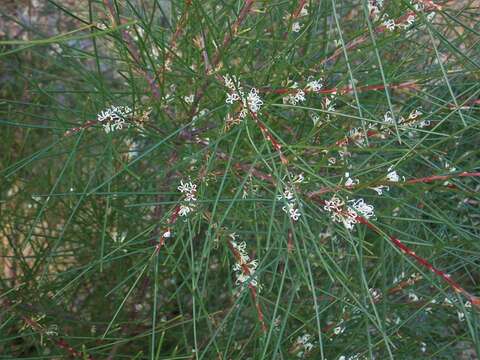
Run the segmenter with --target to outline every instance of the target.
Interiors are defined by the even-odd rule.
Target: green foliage
[[[0,10],[0,165],[0,231],[1,301],[0,352],[2,358],[159,359],[427,359],[474,359],[480,354],[479,321],[474,295],[479,293],[479,159],[480,69],[478,1],[415,1],[351,1],[317,0],[295,1],[43,0],[27,5],[9,3]],[[117,124],[113,118],[98,122],[97,115],[111,106],[130,106],[131,112],[120,113],[123,127],[105,132],[105,124]],[[436,273],[395,244],[395,237],[447,276]],[[263,103],[258,113],[247,106],[254,87]],[[346,227],[349,209],[365,220]],[[198,186],[195,190],[179,192],[181,181]],[[236,77],[233,88],[225,87],[225,76]],[[327,207],[331,198],[344,203],[337,209]],[[363,199],[367,207],[355,208],[351,200]],[[239,93],[240,100],[225,103],[231,93]],[[396,23],[392,32],[382,24],[390,19]],[[311,91],[314,79],[322,84],[320,91]],[[298,210],[298,221],[289,216],[288,210]]]

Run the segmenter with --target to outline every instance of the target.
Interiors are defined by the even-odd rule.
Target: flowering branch
[[[252,281],[251,279],[253,272],[251,268],[255,269],[256,265],[255,261],[249,261],[249,256],[241,252],[242,248],[233,241],[227,238],[227,245],[230,251],[231,251],[237,262],[237,265],[244,274],[239,278],[240,282],[249,281],[248,286],[253,301],[255,305],[256,310],[258,319],[260,323],[262,331],[265,333],[267,332],[267,327],[265,323],[264,316],[258,299],[256,285],[256,281]],[[234,238],[234,234],[230,235]]]
[[[212,61],[212,64],[205,64],[205,66],[214,70],[215,70],[221,59],[221,51],[225,49],[230,43],[233,37],[238,31],[239,28],[250,11],[255,1],[256,0],[246,0],[235,22],[232,26],[231,31],[225,34],[222,46],[221,48],[217,48]],[[191,109],[188,116],[192,117],[196,115],[198,110],[197,108],[198,104],[203,97],[205,93],[206,88],[210,82],[207,80],[196,92],[194,98]]]
[[[356,48],[365,42],[370,38],[369,35],[363,35],[345,44],[345,51],[351,50]],[[394,24],[396,23],[399,24],[408,23],[412,16],[416,16],[416,12],[411,10],[394,20],[392,19],[389,21]],[[434,3],[430,0],[419,0],[418,2],[424,6],[424,10],[429,11],[438,11],[443,10],[441,6]],[[331,55],[320,62],[320,65],[324,65],[326,63],[336,59],[343,54],[343,50],[341,46]],[[385,22],[373,29],[373,33],[382,33],[391,29]]]
[[[406,180],[404,182],[394,181],[384,181],[374,184],[369,184],[373,187],[376,187],[384,185],[397,185],[423,183],[428,183],[436,181],[447,180],[452,178],[469,177],[480,177],[480,172],[464,172],[460,173],[443,175],[436,175],[425,177]],[[332,192],[336,192],[342,190],[351,190],[357,188],[359,184],[354,184],[352,185],[344,185],[338,186],[331,188],[322,188],[318,190],[308,193],[307,196],[309,198],[314,198],[320,195]]]
[[[53,337],[57,335],[56,331],[51,331],[41,324],[36,320],[25,315],[21,314],[20,316],[24,323],[33,330],[41,334],[41,336],[46,335],[51,342],[59,348],[66,350],[70,355],[71,357],[80,359],[95,360],[91,355],[75,350],[67,341],[62,338],[56,339]],[[9,307],[13,307],[14,304],[8,299],[3,302]]]
[[[364,86],[356,87],[356,92],[362,92],[376,90],[382,90],[386,88],[393,89],[403,89],[405,88],[414,90],[418,90],[420,86],[416,83],[416,79],[398,84],[384,84]],[[334,88],[326,89],[314,90],[310,87],[307,87],[301,90],[305,93],[330,94],[344,94],[351,93],[354,91],[353,87],[349,86],[342,88]],[[280,94],[284,94],[297,93],[300,89],[292,88],[282,88],[278,89],[266,88],[260,88],[259,92],[267,93]]]

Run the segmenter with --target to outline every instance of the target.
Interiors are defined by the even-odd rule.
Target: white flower
[[[193,202],[197,200],[195,196],[195,193],[186,193],[185,196],[185,200],[189,202]]]
[[[327,98],[329,97],[326,97],[324,102],[326,103],[324,104],[328,112],[329,111],[335,111],[335,106],[333,102],[334,98],[333,97]]]
[[[381,298],[382,296],[381,292],[379,290],[372,288],[370,288],[369,291],[372,297],[375,301]]]
[[[421,345],[420,347],[420,351],[423,353],[425,353],[427,348],[427,344],[425,342],[421,342],[420,345]]]
[[[260,109],[263,104],[262,100],[259,96],[257,91],[256,88],[252,88],[249,93],[247,99],[249,109],[254,113],[257,113]]]
[[[232,104],[240,99],[239,95],[236,93],[229,93],[231,94],[227,94],[227,97],[225,101],[228,104]]]
[[[302,25],[298,22],[294,22],[292,25],[292,31],[294,32],[298,32],[296,33],[300,32]]]
[[[191,193],[196,191],[197,186],[191,182],[186,182],[184,183],[182,179],[177,189],[181,192],[184,193]]]
[[[396,25],[394,20],[393,19],[389,19],[388,14],[384,14],[383,19],[382,17],[383,23],[383,24],[388,30],[393,31],[395,30]]]
[[[348,230],[352,230],[357,222],[358,215],[355,210],[349,207],[344,207],[344,202],[335,196],[334,196],[329,200],[325,201],[324,210],[331,212],[331,217],[334,222],[343,223]]]
[[[224,82],[226,87],[233,92],[236,92],[238,87],[239,91],[241,88],[238,81],[237,77],[234,75],[231,76],[227,74],[228,75],[223,76]]]
[[[353,204],[352,205],[353,209],[358,213],[359,213],[366,218],[370,218],[374,216],[374,207],[371,205],[366,204],[363,199],[356,199],[358,200],[354,200],[348,201]]]
[[[382,185],[375,187],[373,187],[369,188],[377,192],[378,195],[382,195],[383,194],[383,190],[384,188],[387,192],[389,189],[389,187],[387,186]]]
[[[384,115],[384,122],[387,124],[394,124],[395,122],[394,118],[393,117],[391,112],[389,111],[387,111]]]
[[[240,260],[233,267],[233,271],[236,272],[236,285],[241,285],[243,284],[252,286],[257,287],[258,283],[256,279],[252,278],[258,265],[258,260],[250,260],[250,258],[246,251],[246,243],[242,241],[239,245],[236,241],[232,240],[231,243],[233,247],[237,250]],[[237,235],[234,233],[229,236],[234,239]]]
[[[285,199],[288,200],[292,200],[294,197],[293,193],[288,189],[284,191],[283,195],[278,195],[277,198],[279,200]]]
[[[457,311],[457,316],[459,321],[463,322],[465,319],[465,314],[463,312]]]
[[[350,178],[350,176],[348,172],[344,174],[347,179],[345,183],[346,188],[347,187],[351,187],[356,185],[359,184],[359,180],[358,179],[354,179]]]
[[[424,10],[424,4],[422,2],[418,2],[414,4],[414,9],[418,12],[420,12]]]
[[[130,123],[127,122],[127,118],[131,115],[132,110],[127,106],[111,106],[97,114],[97,121],[102,123],[104,129],[106,133],[112,132],[118,130],[120,130],[124,127],[129,127]]]
[[[348,230],[352,230],[354,226],[358,221],[359,214],[364,217],[368,219],[374,216],[373,206],[365,203],[363,199],[352,200],[348,201],[352,206],[345,206],[344,202],[335,196],[330,200],[325,201],[324,210],[331,212],[332,220],[339,223],[343,223]]]
[[[333,211],[336,212],[340,212],[342,207],[343,207],[344,203],[342,200],[334,196],[329,200],[325,201],[324,210],[331,212]]]
[[[320,123],[320,119],[319,115],[315,114],[312,114],[311,117],[312,121],[314,125],[315,126],[316,126]]]
[[[304,352],[310,352],[314,347],[314,345],[310,340],[312,336],[309,334],[303,334],[305,335],[299,336],[296,340],[296,345],[304,349],[303,350],[299,355],[301,356],[304,355]]]
[[[196,201],[196,194],[197,186],[191,182],[184,182],[182,179],[177,189],[184,195],[184,200],[188,204],[180,204],[179,215],[182,216],[186,216],[194,210],[195,206],[194,202]]]
[[[194,102],[195,96],[196,95],[192,94],[188,96],[186,96],[184,97],[184,101],[189,104],[192,104]]]
[[[289,211],[290,216],[292,220],[297,221],[301,215],[301,214],[298,209],[290,208]]]
[[[312,92],[319,92],[322,88],[323,87],[322,83],[318,80],[315,80],[308,82],[306,86],[307,89]]]
[[[302,183],[304,180],[305,179],[303,173],[301,173],[297,175],[293,178],[292,183]]]
[[[303,17],[308,15],[308,4],[305,4],[302,8],[299,14],[299,17]]]
[[[304,91],[300,89],[298,89],[294,94],[290,94],[282,98],[284,104],[286,104],[297,105],[298,103],[303,102],[306,100]]]
[[[193,209],[191,206],[185,205],[181,204],[183,205],[180,205],[179,215],[182,216],[187,216],[191,211],[192,213]]]
[[[409,300],[413,302],[418,302],[419,300],[418,296],[414,293],[412,292],[411,291],[408,295]]]
[[[341,326],[336,326],[338,327],[335,327],[333,331],[335,335],[337,335],[341,334],[345,331],[345,327]]]
[[[246,247],[246,243],[247,242],[243,241],[240,243],[239,244],[234,241],[232,241],[232,246],[240,252],[245,252]],[[234,233],[229,235],[232,239],[234,237],[236,238],[239,236]]]
[[[398,182],[400,180],[399,176],[395,170],[393,170],[393,166],[392,166],[388,168],[387,179],[392,182]]]
[[[304,102],[306,100],[304,91],[302,90],[298,90],[295,95],[294,97],[297,102]]]

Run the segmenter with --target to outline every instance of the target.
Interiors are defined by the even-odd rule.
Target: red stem
[[[452,287],[455,292],[462,294],[476,307],[480,310],[480,299],[467,291],[456,282],[448,275],[444,272],[435,267],[429,262],[425,259],[419,256],[402,242],[397,238],[393,236],[388,236],[388,238],[392,244],[404,253],[414,259],[417,263],[426,268],[435,274],[440,277]],[[377,227],[361,216],[357,216],[356,220],[360,223],[365,225],[372,230],[378,234],[382,235],[382,233]]]
[[[422,183],[429,183],[435,181],[442,180],[446,180],[451,178],[462,177],[480,177],[480,172],[465,172],[461,173],[445,175],[435,175],[427,177],[413,179],[405,181],[405,183],[409,184]]]
[[[64,133],[63,137],[67,137],[72,135],[84,129],[90,128],[91,127],[98,123],[96,120],[91,120],[84,123],[84,124],[78,127],[73,128],[68,130]]]

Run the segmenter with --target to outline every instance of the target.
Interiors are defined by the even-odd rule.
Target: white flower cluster
[[[424,128],[430,126],[430,120],[414,121],[418,118],[424,114],[418,109],[414,109],[409,115],[407,119],[402,118],[401,116],[401,123],[409,123],[414,122],[412,126],[419,128]]]
[[[403,29],[408,29],[415,23],[417,15],[413,13],[409,13],[408,16],[404,17],[401,22],[395,24],[395,20],[389,18],[389,16],[386,12],[382,17],[383,24],[389,31],[393,31],[398,28]],[[425,12],[427,21],[431,22],[436,15],[434,11],[430,11],[426,9],[424,3],[419,1],[409,1],[414,8],[416,12]],[[378,15],[380,9],[375,10],[375,7],[372,7],[371,14],[375,14]],[[374,0],[370,0],[369,3],[378,2]],[[370,3],[369,8],[370,10]]]
[[[351,205],[354,210],[362,216],[368,219],[374,216],[374,207],[371,205],[366,204],[364,200],[361,197],[360,199],[354,200],[350,200],[348,201]]]
[[[411,127],[411,124],[414,123],[414,126],[421,128],[426,127],[430,125],[430,120],[423,120],[420,122],[417,121],[418,118],[424,114],[418,109],[412,110],[407,118],[400,116],[398,124],[404,128]],[[389,126],[395,124],[395,121],[391,112],[387,111],[384,115],[384,124],[379,128],[383,130],[388,130]]]
[[[124,127],[129,127],[130,123],[126,121],[130,115],[131,117],[132,110],[127,106],[112,106],[104,110],[97,114],[97,121],[102,123],[104,129],[106,133],[112,132],[113,131],[120,130]]]
[[[301,348],[301,350],[297,355],[297,357],[302,357],[309,352],[314,348],[314,344],[311,341],[312,336],[308,333],[301,336],[299,336],[296,340],[296,344],[298,348]]]
[[[394,31],[397,26],[394,19],[390,19],[388,14],[386,12],[382,17],[383,25],[390,31]]]
[[[297,207],[297,202],[294,193],[294,188],[295,184],[299,184],[303,182],[304,178],[303,174],[299,174],[293,178],[289,186],[284,190],[283,194],[277,196],[277,199],[286,203],[286,205],[282,207],[283,211],[288,214],[293,221],[297,221],[301,215]]]
[[[251,260],[246,250],[246,243],[244,242],[238,243],[235,241],[237,236],[235,233],[229,235],[232,239],[231,243],[235,250],[238,252],[239,258],[233,268],[236,273],[236,285],[250,285],[254,287],[258,287],[258,283],[254,276],[256,269],[258,266],[258,260]]]
[[[295,92],[287,95],[288,96],[284,96],[282,100],[284,104],[297,105],[298,103],[303,102],[306,100],[305,96],[305,92],[301,89],[298,88],[298,83],[296,82],[290,87],[295,90]]]
[[[297,21],[292,24],[292,31],[297,33],[301,31],[302,25],[300,24],[301,23]]]
[[[429,11],[425,9],[425,5],[423,2],[416,0],[411,0],[410,2],[413,6],[416,12],[426,12],[426,18],[428,21],[432,21],[436,14],[434,11]],[[428,1],[429,5],[434,5],[433,1]],[[434,6],[431,8],[439,8],[435,6]]]
[[[307,83],[306,87],[308,91],[313,92],[319,92],[323,87],[321,80],[311,80]]]
[[[238,80],[235,75],[231,76],[230,75],[226,75],[223,77],[225,85],[229,90],[229,92],[225,101],[228,104],[233,104],[234,102],[241,101],[242,107],[239,116],[242,119],[246,117],[250,110],[253,114],[259,112],[263,104],[263,100],[260,97],[256,88],[252,88],[246,96],[243,88]]]
[[[180,205],[179,214],[181,216],[186,216],[195,209],[196,195],[197,186],[191,182],[184,182],[181,179],[180,185],[178,189],[184,196],[184,201],[185,203]]]
[[[331,212],[333,221],[340,223],[343,223],[348,230],[352,230],[354,226],[358,221],[357,218],[361,216],[368,219],[374,216],[374,207],[365,203],[364,199],[350,200],[347,202],[351,205],[346,206],[342,200],[335,196],[334,196],[329,200],[325,201],[324,210]]]

